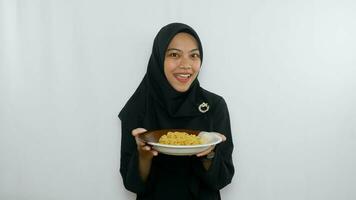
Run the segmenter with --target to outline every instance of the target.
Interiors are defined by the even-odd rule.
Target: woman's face
[[[165,54],[164,65],[164,72],[167,79],[170,84],[176,91],[180,92],[184,92],[188,90],[190,86],[197,76],[199,72],[201,64],[200,54],[197,41],[193,36],[187,33],[177,33],[171,41],[167,49]]]

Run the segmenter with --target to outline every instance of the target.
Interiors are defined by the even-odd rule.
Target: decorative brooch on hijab
[[[203,102],[203,103],[200,104],[198,108],[201,113],[205,113],[209,110],[209,106],[208,103]]]

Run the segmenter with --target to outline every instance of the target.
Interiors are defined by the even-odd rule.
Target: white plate
[[[157,142],[147,141],[146,140],[147,144],[151,145],[153,149],[154,149],[159,152],[164,154],[180,156],[193,155],[197,154],[206,150],[213,145],[215,145],[221,142],[222,140],[218,133],[214,132],[208,132],[202,131],[197,134],[201,139],[203,144],[195,145],[173,145],[161,144]],[[182,131],[186,132],[186,130],[179,130]],[[172,130],[175,131],[177,130]]]

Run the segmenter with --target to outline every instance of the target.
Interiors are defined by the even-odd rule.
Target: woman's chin
[[[178,86],[172,87],[178,92],[185,92],[189,90],[190,85],[186,85],[188,86]]]

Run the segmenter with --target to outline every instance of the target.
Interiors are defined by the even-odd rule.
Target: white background
[[[232,129],[236,148],[233,155],[237,173],[232,183],[221,191],[224,200],[356,200],[356,11],[356,2],[352,0],[314,0],[184,1],[155,0],[151,1],[122,1],[116,0],[80,1],[0,0],[0,200],[21,200],[134,199],[135,195],[125,190],[119,173],[120,123],[117,114],[137,87],[145,72],[155,35],[161,27],[171,22],[184,22],[196,29],[203,43],[205,54],[202,70],[199,79],[203,87],[225,97],[230,110]]]

